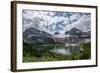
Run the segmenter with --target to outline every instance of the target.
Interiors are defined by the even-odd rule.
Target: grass
[[[43,61],[41,62],[50,61],[56,61],[69,60],[79,60],[80,56],[80,54],[67,55],[63,55],[54,53],[47,51],[49,52],[45,51],[47,52],[43,51],[42,52],[42,53],[40,57],[34,56],[36,55],[32,56],[24,56],[23,58],[23,62],[39,62]],[[46,55],[43,55],[44,54]]]

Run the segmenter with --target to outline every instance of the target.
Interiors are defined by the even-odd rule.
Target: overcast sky
[[[36,29],[47,31],[52,33],[56,32],[65,33],[65,31],[67,31],[74,27],[75,27],[83,31],[90,31],[91,19],[91,14],[89,13],[79,12],[81,13],[77,12],[73,12],[57,11],[51,11],[35,10],[28,10],[24,9],[22,13],[23,13],[23,31],[24,31],[29,28],[31,27],[38,28]]]

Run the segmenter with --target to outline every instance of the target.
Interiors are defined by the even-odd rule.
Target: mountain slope
[[[54,43],[54,41],[51,36],[52,35],[44,31],[41,31],[35,28],[32,27],[28,29],[23,32],[23,37],[24,41],[28,42],[37,43]]]

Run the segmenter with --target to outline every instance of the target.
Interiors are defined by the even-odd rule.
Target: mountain
[[[81,40],[78,39],[86,38],[90,38],[91,33],[89,32],[91,31],[87,32],[83,32],[75,27],[74,27],[70,30],[65,32],[65,35],[62,35],[65,37],[60,37],[61,33],[60,35],[57,31],[55,34],[56,35],[52,35],[44,31],[41,31],[35,28],[32,27],[28,29],[23,32],[23,39],[25,42],[36,43],[50,43],[48,44],[52,43],[50,44],[57,43],[66,43],[66,42],[70,43],[74,43]],[[70,37],[70,41],[69,39]],[[73,37],[74,36],[76,37]]]
[[[65,32],[66,36],[67,34],[75,36],[80,36],[83,32],[78,29],[74,27],[69,31],[67,31]]]
[[[74,27],[70,30],[65,32],[65,35],[76,36],[81,36],[79,37],[84,36],[91,36],[91,31],[86,32],[80,31],[82,30],[75,28],[77,27]]]
[[[26,29],[23,33],[23,37],[29,37],[33,35],[37,35],[44,36],[52,36],[50,34],[44,31],[41,31],[35,28],[31,27],[32,28]]]
[[[28,42],[37,43],[54,43],[54,41],[51,34],[48,33],[44,31],[41,31],[35,28],[31,27],[32,28],[26,29],[23,33],[23,37],[24,41]]]

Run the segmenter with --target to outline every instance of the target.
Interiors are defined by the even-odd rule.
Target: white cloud
[[[90,30],[90,25],[91,27],[90,23],[91,25],[91,17],[87,15],[83,15],[83,16],[79,18],[76,22],[73,23],[71,27],[75,27],[85,32]]]
[[[90,23],[91,17],[88,15],[83,15],[83,16],[78,13],[73,14],[75,13],[73,13],[71,17],[70,18],[70,19],[68,17],[60,16],[55,16],[56,12],[42,11],[26,10],[25,13],[23,11],[23,18],[28,19],[32,20],[30,21],[32,22],[28,23],[25,21],[25,23],[23,25],[24,30],[30,27],[33,27],[38,25],[40,26],[36,27],[42,30],[44,30],[48,32],[55,33],[50,31],[52,29],[53,31],[56,27],[56,25],[58,22],[62,22],[62,23],[60,26],[60,27],[64,29],[60,31],[60,33],[64,33],[65,31],[69,30],[74,27],[79,28],[81,30],[86,31],[90,29]],[[70,21],[73,23],[71,25],[69,22]],[[62,24],[63,24],[65,25],[63,26]]]
[[[73,14],[70,18],[72,22],[78,20],[81,16],[78,12],[77,14]]]

